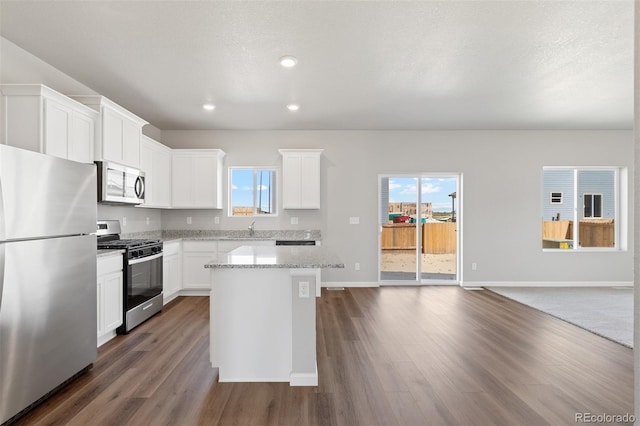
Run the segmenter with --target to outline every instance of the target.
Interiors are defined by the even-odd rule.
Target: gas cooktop
[[[163,243],[159,240],[137,239],[115,239],[107,241],[98,241],[97,246],[102,249],[131,249],[151,245],[160,245]]]

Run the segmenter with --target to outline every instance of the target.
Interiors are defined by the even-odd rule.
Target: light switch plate
[[[349,220],[349,224],[356,225],[360,223],[359,221],[359,217],[350,217]]]
[[[293,225],[297,225],[299,223],[298,218],[299,217],[291,217],[291,224]]]
[[[220,218],[219,216],[215,216],[214,219],[214,224],[220,224]]]

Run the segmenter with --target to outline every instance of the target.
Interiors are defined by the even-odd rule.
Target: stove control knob
[[[131,254],[131,256],[135,258],[139,256],[139,252],[137,251],[132,251]]]

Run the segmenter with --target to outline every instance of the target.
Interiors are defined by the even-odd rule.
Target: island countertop
[[[242,246],[230,252],[219,255],[206,264],[204,268],[210,268],[214,269],[219,268],[344,268],[344,265],[334,253],[323,246]]]

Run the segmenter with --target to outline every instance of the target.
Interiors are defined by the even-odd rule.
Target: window
[[[626,200],[620,196],[626,193],[626,169],[606,167],[578,168],[559,167],[544,167],[543,172],[543,221],[542,240],[544,249],[625,248],[626,240],[621,244],[621,229],[626,229],[626,213],[620,211],[620,205],[626,205]]]
[[[276,215],[277,211],[276,194],[276,170],[265,168],[238,167],[229,169],[229,216],[271,216]]]
[[[583,207],[584,211],[583,216],[585,218],[602,218],[602,194],[589,194],[585,193],[583,196]]]
[[[550,195],[550,204],[562,204],[563,193],[561,192],[551,192]]]

